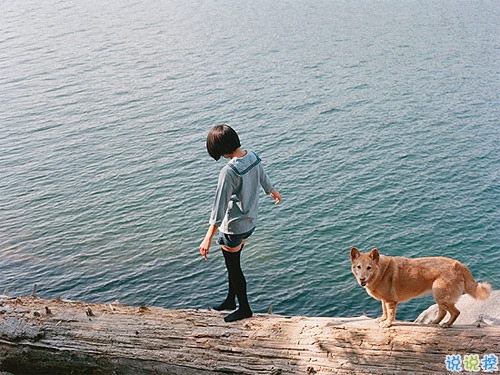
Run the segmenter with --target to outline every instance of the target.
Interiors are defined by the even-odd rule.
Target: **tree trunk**
[[[137,307],[37,299],[33,297],[0,297],[0,370],[16,374],[119,374],[123,375],[162,374],[186,375],[221,374],[275,375],[282,374],[427,374],[446,373],[446,356],[476,354],[482,359],[484,355],[493,354],[500,358],[500,326],[456,326],[446,329],[438,327],[397,321],[392,328],[380,329],[371,318],[331,318],[297,317],[263,314],[236,323],[224,323],[224,313],[208,310],[171,310],[155,307]]]

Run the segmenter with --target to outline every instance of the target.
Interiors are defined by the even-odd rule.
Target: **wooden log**
[[[294,317],[264,314],[258,314],[249,319],[229,324],[223,321],[224,313],[211,310],[171,310],[155,307],[138,307],[38,299],[32,296],[13,298],[0,296],[0,370],[18,374],[134,374],[172,374],[176,375],[207,374],[261,374],[265,375],[292,374],[425,374],[446,373],[446,356],[453,354],[478,354],[481,359],[486,354],[495,354],[500,357],[500,326],[455,326],[445,329],[439,327],[396,321],[392,328],[380,329],[373,320],[365,317],[356,318]]]

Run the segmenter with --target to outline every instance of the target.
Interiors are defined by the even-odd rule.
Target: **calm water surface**
[[[262,192],[259,227],[245,248],[242,262],[247,278],[251,303],[256,312],[265,312],[271,304],[279,314],[334,316],[379,315],[381,307],[356,282],[350,271],[349,250],[353,245],[365,252],[376,246],[384,254],[411,256],[451,255],[469,266],[478,280],[486,280],[499,289],[500,191],[500,3],[496,1],[296,1],[131,1],[86,2],[21,0],[3,2],[0,29],[0,292],[7,288],[10,295],[28,294],[37,282],[40,297],[156,305],[171,308],[203,308],[222,300],[226,290],[225,267],[216,245],[205,262],[197,250],[205,232],[221,162],[211,160],[205,150],[205,136],[212,125],[225,122],[238,130],[244,146],[257,150],[284,200],[277,208]],[[412,320],[433,301],[428,297],[401,305],[397,318]]]

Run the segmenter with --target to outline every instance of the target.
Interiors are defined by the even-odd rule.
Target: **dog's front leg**
[[[382,306],[382,316],[376,319],[376,322],[380,324],[381,323],[387,319],[387,311],[385,303],[386,302],[382,300],[381,302]]]
[[[395,318],[397,306],[398,302],[385,302],[384,300],[383,305],[385,308],[384,314],[386,315],[386,319],[380,322],[379,326],[383,328],[387,328],[391,326]]]

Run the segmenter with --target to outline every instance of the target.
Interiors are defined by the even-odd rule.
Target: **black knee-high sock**
[[[235,299],[236,295],[233,284],[232,279],[230,275],[232,271],[232,261],[229,252],[222,250],[225,261],[226,268],[228,272],[228,294],[225,300],[219,305],[212,308],[219,311],[226,310],[232,310],[236,308]]]
[[[252,316],[252,312],[248,302],[246,284],[246,280],[240,266],[240,262],[241,248],[240,251],[232,253],[226,252],[225,256],[227,260],[229,280],[234,292],[238,298],[239,306],[238,310],[229,315],[225,319],[226,323],[246,318]]]

